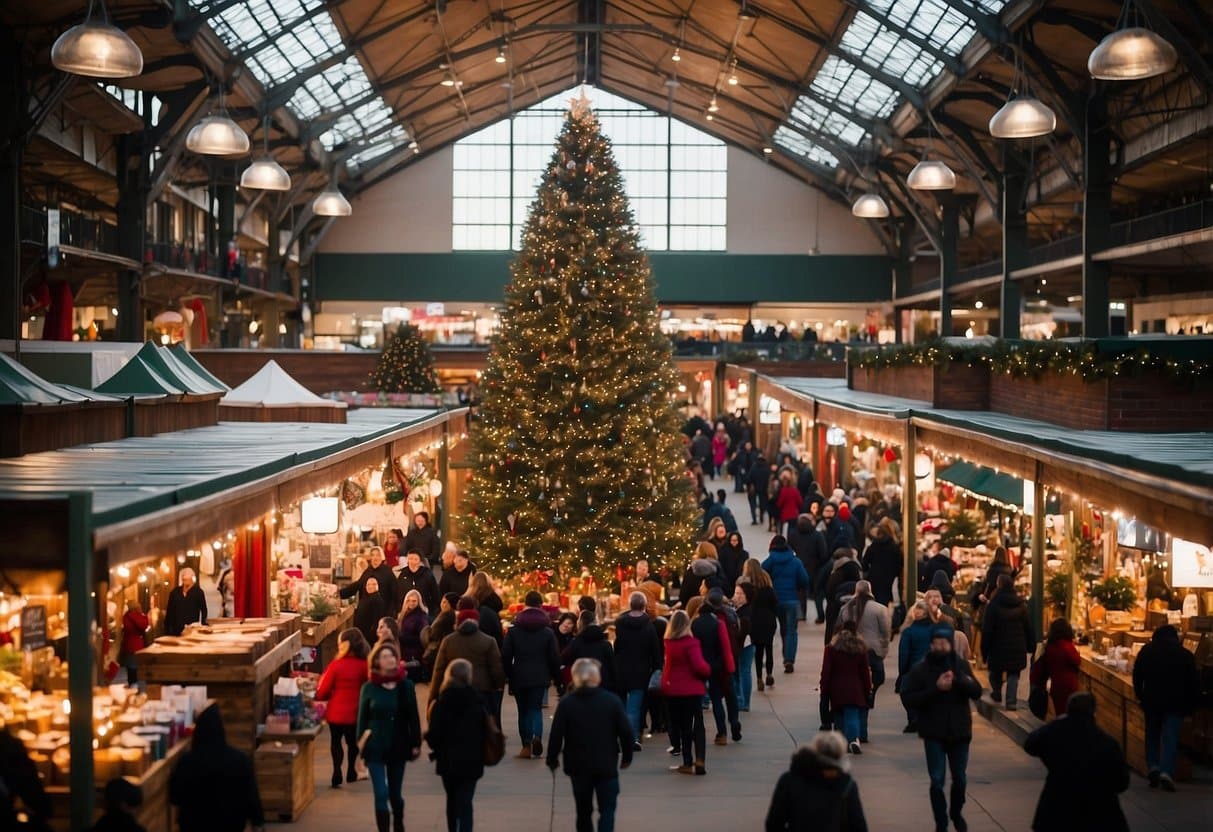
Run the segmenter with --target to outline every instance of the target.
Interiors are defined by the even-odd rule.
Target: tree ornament
[[[582,297],[586,298],[590,297],[590,291],[588,285],[583,282],[580,287],[580,292]]]
[[[517,533],[516,526],[516,515],[512,512],[506,517],[509,528],[511,537],[515,537]]]
[[[566,168],[569,170],[576,170],[577,166],[576,162],[571,159],[566,163]]]
[[[536,303],[539,305],[543,305],[543,298],[541,290],[537,289],[533,292]]]
[[[591,175],[595,173],[596,169],[592,161],[586,161],[584,168],[586,173]]]

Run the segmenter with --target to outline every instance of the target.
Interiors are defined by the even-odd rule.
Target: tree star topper
[[[573,117],[579,120],[589,116],[591,109],[591,102],[586,94],[585,87],[581,86],[578,97],[570,99],[570,111]]]

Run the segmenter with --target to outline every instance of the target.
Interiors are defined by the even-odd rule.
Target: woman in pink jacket
[[[690,619],[685,611],[679,610],[673,614],[665,632],[665,655],[662,675],[661,690],[667,701],[669,713],[670,755],[682,754],[683,764],[670,769],[679,773],[705,775],[706,737],[701,703],[706,690],[705,682],[711,674],[711,668],[704,658],[699,641],[691,634]]]
[[[721,426],[715,433],[712,440],[712,449],[714,469],[713,478],[719,478],[728,455],[729,443],[729,436]]]

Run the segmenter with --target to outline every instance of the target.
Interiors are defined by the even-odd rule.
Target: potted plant
[[[1072,573],[1065,570],[1060,570],[1048,575],[1045,585],[1045,594],[1048,601],[1055,614],[1054,617],[1064,617],[1070,602]]]
[[[1107,618],[1108,624],[1122,624],[1127,623],[1128,616],[1127,611],[1131,610],[1136,602],[1137,596],[1136,588],[1133,581],[1122,576],[1112,576],[1100,581],[1095,582],[1090,588],[1090,596],[1108,612]]]

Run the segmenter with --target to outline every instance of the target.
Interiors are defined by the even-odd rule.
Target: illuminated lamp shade
[[[132,77],[142,73],[144,61],[140,49],[126,33],[106,21],[103,5],[101,20],[93,20],[91,12],[83,23],[72,27],[62,34],[52,46],[51,57],[54,67],[60,71],[83,76],[112,79]]]
[[[241,188],[273,191],[289,191],[291,186],[291,179],[288,172],[269,155],[256,160],[242,172],[240,183]]]
[[[910,171],[906,181],[909,188],[916,190],[953,190],[956,185],[956,175],[943,161],[923,159]]]
[[[186,142],[187,149],[197,154],[215,156],[236,156],[246,154],[250,148],[249,136],[224,112],[220,111],[207,116],[191,129],[187,135]]]
[[[992,137],[1000,139],[1024,139],[1042,136],[1053,132],[1056,127],[1056,115],[1049,107],[1033,97],[1023,97],[1010,100],[992,116],[989,122],[989,131]]]
[[[352,214],[352,206],[336,186],[331,186],[316,196],[313,202],[313,211],[316,216],[335,217],[344,217]]]
[[[855,217],[874,219],[887,218],[890,214],[889,207],[883,198],[877,194],[868,193],[861,196],[855,201],[852,207],[852,213]]]
[[[1167,73],[1176,67],[1178,57],[1175,48],[1167,41],[1147,28],[1131,27],[1118,30],[1108,35],[1097,45],[1088,58],[1088,71],[1093,78],[1104,80],[1123,81],[1146,79]]]
[[[834,447],[841,447],[846,445],[847,439],[845,430],[836,426],[832,426],[826,430],[826,439],[827,445]]]
[[[305,500],[301,503],[301,527],[304,532],[310,534],[335,534],[339,527],[339,500],[335,497],[316,497]]]
[[[441,496],[443,492],[443,485],[440,479],[433,479],[428,484],[428,489],[431,496],[437,498]]]

